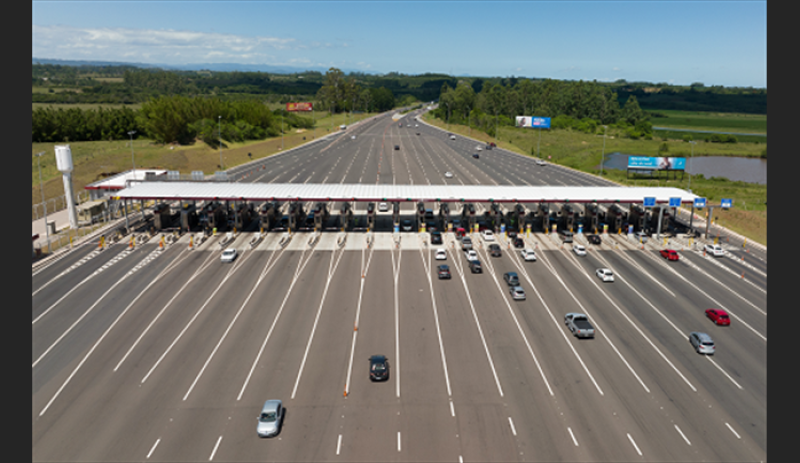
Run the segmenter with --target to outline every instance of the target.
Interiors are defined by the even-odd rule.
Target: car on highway
[[[487,150],[491,150],[492,148],[492,146],[488,144],[484,146],[484,149]]]
[[[438,230],[434,230],[433,227],[428,227],[431,231],[431,244],[442,244],[442,238],[441,234]]]
[[[380,204],[379,202],[378,210],[381,212],[387,212],[388,210],[388,204],[385,202],[381,202]]]
[[[412,231],[412,221],[407,219],[402,222],[402,230],[408,232]]]
[[[671,249],[661,249],[660,252],[661,256],[671,261],[675,261],[679,260],[679,256],[677,252],[675,250]]]
[[[604,282],[612,282],[614,281],[614,277],[613,273],[610,269],[606,268],[601,268],[596,270],[596,275]]]
[[[489,252],[492,257],[501,257],[502,255],[501,249],[499,245],[497,243],[493,243],[488,246],[488,248]]]
[[[476,151],[481,151],[483,149],[481,145],[477,145],[475,148]]]
[[[473,153],[472,156],[473,158],[478,159],[480,158],[479,154],[477,153]]]
[[[602,241],[599,235],[593,234],[589,235],[587,235],[587,239],[591,244],[600,245]]]
[[[588,318],[585,314],[577,313],[567,313],[565,316],[565,323],[570,331],[578,338],[594,338],[595,332],[593,326],[589,323]]]
[[[494,235],[492,231],[487,229],[488,230],[484,230],[480,233],[484,241],[495,241],[495,239]]]
[[[496,144],[494,142],[490,142],[489,145],[494,148],[495,146],[496,148]]]
[[[448,178],[453,178],[453,176],[452,172],[449,172],[449,171],[445,173],[445,177]]]
[[[280,400],[267,400],[263,406],[260,414],[257,419],[257,435],[260,437],[271,437],[277,435],[281,429],[284,413],[284,409]]]
[[[438,279],[451,279],[451,273],[448,265],[439,265],[437,269]]]
[[[712,255],[716,257],[719,257],[724,256],[724,252],[725,252],[720,245],[716,244],[707,244],[704,246],[704,250]]]
[[[437,249],[436,253],[435,254],[435,260],[446,260],[447,258],[447,254],[445,249]]]
[[[340,130],[346,130],[347,126],[343,124],[339,126]]]
[[[579,244],[574,244],[573,247],[573,251],[576,255],[581,256],[586,256],[587,252],[585,247]]]
[[[389,363],[387,359],[384,355],[372,355],[369,359],[369,375],[371,381],[384,381],[389,379]]]
[[[524,260],[527,261],[536,261],[536,256],[534,250],[529,248],[525,248],[527,249],[523,249],[520,253]]]
[[[643,243],[647,242],[648,238],[647,233],[646,235],[643,231],[639,231],[634,234],[635,238],[642,243]]]
[[[236,258],[238,254],[236,249],[227,249],[222,252],[221,257],[221,262],[225,263],[229,263],[234,261]]]
[[[718,309],[707,309],[705,312],[706,316],[713,321],[716,325],[723,326],[730,326],[730,319],[728,314],[724,310]]]
[[[400,148],[400,146],[398,145],[394,145],[394,150],[399,150]]]
[[[454,134],[450,134],[449,136],[450,140],[456,140],[456,136]]]
[[[519,284],[519,280],[518,276],[516,272],[506,272],[503,276],[504,281],[510,286],[518,286]]]
[[[415,127],[419,127],[419,125],[417,124],[415,124]]]
[[[419,136],[420,134],[420,132],[416,132],[416,135]]]
[[[715,345],[713,341],[709,335],[705,333],[699,332],[691,332],[689,336],[689,340],[692,345],[695,349],[697,353],[712,355],[715,353]]]
[[[546,164],[543,160],[539,159],[538,159],[535,161],[536,165],[543,166],[547,165]]]
[[[514,243],[513,243],[515,248],[523,248],[524,246],[524,242],[522,237],[518,236],[517,235],[514,239]]]
[[[468,261],[478,260],[478,256],[476,251],[474,249],[470,249],[465,251],[465,256]]]
[[[354,136],[353,134],[351,137],[352,140],[355,140],[356,138],[355,134]]]
[[[462,250],[468,250],[473,248],[471,238],[467,236],[463,236],[461,240]]]
[[[524,290],[521,286],[510,286],[509,291],[512,296],[513,300],[525,300],[526,296]]]
[[[470,260],[469,263],[469,267],[471,272],[474,273],[482,273],[482,267],[480,261],[476,260]]]

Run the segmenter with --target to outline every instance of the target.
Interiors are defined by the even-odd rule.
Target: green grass
[[[767,134],[767,115],[732,113],[717,113],[669,110],[652,110],[649,112],[661,113],[668,117],[650,117],[653,126],[697,130],[742,133],[752,133]]]
[[[116,108],[127,107],[134,110],[138,110],[141,109],[142,103],[128,104],[95,103],[76,103],[72,104],[40,103],[32,102],[32,110],[41,107],[41,108],[52,107],[56,110],[60,108],[66,110],[72,108],[77,108],[85,110],[90,109],[97,109],[98,107],[109,108]]]

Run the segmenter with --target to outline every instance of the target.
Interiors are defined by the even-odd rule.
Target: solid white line
[[[691,443],[680,429],[676,423],[674,426],[675,428],[683,438],[689,446]]]
[[[146,459],[149,459],[155,449],[159,443],[160,442],[160,438],[158,438],[148,453],[146,457]]]
[[[707,360],[708,360],[715,366],[732,382],[733,382],[740,390],[744,388],[740,385],[718,365],[715,361],[710,358],[710,356],[705,356]]]
[[[447,363],[443,345],[437,307],[432,282],[432,276],[431,274],[433,270],[432,266],[430,252],[428,255],[428,262],[426,265],[424,258],[424,253],[420,247],[421,256],[423,257],[422,262],[425,272],[428,278],[429,285],[431,296],[432,305],[440,350],[448,395],[450,397],[452,397],[451,389],[447,367]],[[452,398],[451,400],[451,410],[452,408]]]
[[[463,463],[463,458],[460,454],[459,457],[459,463]]]
[[[340,453],[341,444],[342,440],[342,436],[343,435],[339,434],[338,439],[336,451],[336,453],[337,457]]]
[[[398,430],[397,437],[397,451],[400,452],[401,450],[401,434]]]
[[[218,440],[217,440],[215,445],[209,458],[209,460],[210,462],[213,458],[216,452],[222,438],[222,436],[219,436]]]
[[[512,433],[515,437],[517,434],[511,417],[508,417],[508,419],[512,432]]]
[[[639,455],[642,456],[642,453],[638,447],[629,433],[628,432],[627,436],[630,441],[636,450]]]
[[[573,441],[575,446],[579,446],[579,445],[570,427],[567,427],[568,431]]]
[[[729,425],[730,424],[726,422],[725,424],[734,435],[739,439],[741,439],[740,435]]]
[[[703,274],[717,283],[722,287],[726,289],[745,302],[754,308],[763,315],[766,316],[766,312],[761,309],[757,306],[739,294],[731,289],[730,285],[724,284],[712,276],[707,272],[701,269],[695,264],[687,260],[687,264],[691,266]],[[715,303],[719,303],[709,296],[707,297],[711,298]]]
[[[392,260],[394,272],[394,299],[395,331],[395,366],[396,392],[396,396],[400,398],[400,386],[399,363],[399,304],[398,283],[400,264],[402,252],[398,250],[398,256],[396,269],[394,263],[394,251],[392,251]],[[399,432],[398,434],[398,447],[399,445]]]

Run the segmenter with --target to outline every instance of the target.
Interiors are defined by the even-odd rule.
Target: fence
[[[62,195],[55,198],[51,198],[42,203],[37,203],[32,206],[32,221],[34,221],[44,217],[44,205],[47,204],[47,213],[51,214],[67,208],[66,195]],[[76,201],[81,204],[91,199],[88,191],[82,190],[77,192],[76,197]]]

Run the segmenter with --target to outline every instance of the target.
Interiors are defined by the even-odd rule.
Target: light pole
[[[133,169],[132,174],[135,175],[135,169],[134,152],[132,140],[132,136],[137,132],[134,130],[132,130],[127,132],[127,133],[130,137],[131,148],[132,158],[132,163]]]
[[[601,168],[600,173],[601,177],[603,175],[604,157],[605,144],[606,138],[607,127],[608,126],[604,125],[604,135],[603,148],[601,162]]]
[[[36,154],[40,180],[40,188],[44,210],[45,227],[47,244],[48,248],[48,253],[50,249],[49,230],[47,219],[47,211],[44,192],[43,190],[41,170],[40,163],[40,158],[45,152],[43,151]]]
[[[689,159],[693,159],[693,148],[696,143],[696,141],[693,141],[693,140],[689,142],[692,146],[691,147],[691,158]],[[691,194],[691,172],[689,172],[689,180],[688,189]]]
[[[222,149],[221,151],[221,116],[222,115],[218,116],[218,139],[220,158],[220,170],[223,170]]]

